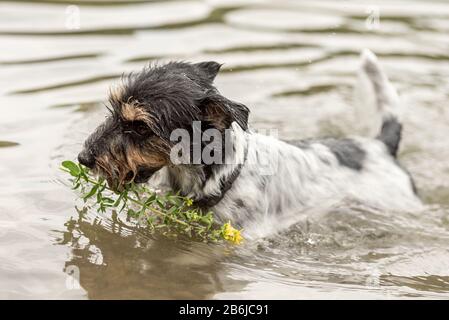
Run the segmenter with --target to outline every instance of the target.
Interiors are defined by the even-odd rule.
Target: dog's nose
[[[95,163],[95,157],[88,151],[84,150],[78,154],[78,162],[86,167],[91,169],[94,167]]]

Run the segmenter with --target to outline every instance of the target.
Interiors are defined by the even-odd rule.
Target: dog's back
[[[318,139],[304,140],[294,143],[286,143],[273,138],[249,132],[241,132],[247,135],[248,152],[247,159],[238,179],[234,183],[232,187],[213,209],[224,219],[231,219],[246,227],[256,224],[260,232],[261,220],[279,222],[279,216],[296,216],[307,209],[330,204],[346,199],[352,199],[379,208],[393,210],[416,210],[422,206],[411,176],[398,163],[397,156],[401,135],[402,126],[399,115],[400,102],[396,92],[381,69],[375,56],[370,51],[363,51],[362,56],[362,71],[369,80],[382,121],[376,138],[350,137],[343,139]],[[265,162],[262,166],[261,159]]]

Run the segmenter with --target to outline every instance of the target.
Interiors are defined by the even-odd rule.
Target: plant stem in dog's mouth
[[[172,236],[182,235],[203,241],[214,242],[225,240],[235,244],[240,244],[243,239],[241,231],[233,228],[230,222],[220,225],[214,221],[213,213],[210,211],[206,213],[195,207],[192,199],[171,193],[159,194],[142,184],[128,183],[119,193],[108,186],[104,178],[95,178],[85,166],[71,161],[63,161],[60,169],[72,176],[73,189],[80,191],[82,199],[86,202],[93,199],[98,211],[104,213],[109,209],[115,209],[121,211],[126,210],[128,216],[137,220],[140,226],[144,225],[152,232],[158,231],[165,235]]]

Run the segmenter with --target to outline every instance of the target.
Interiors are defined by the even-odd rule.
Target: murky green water
[[[45,2],[31,1],[0,1],[0,298],[229,298],[449,298],[449,293],[449,123],[449,1],[265,1],[261,0],[153,1],[50,0]],[[407,106],[404,137],[400,158],[415,177],[420,193],[429,205],[419,214],[379,212],[352,204],[310,213],[309,218],[280,234],[235,247],[178,242],[152,236],[115,217],[98,217],[93,211],[78,212],[74,209],[75,195],[64,183],[66,177],[58,172],[59,161],[76,156],[85,137],[105,115],[102,106],[110,85],[124,72],[138,69],[154,59],[215,60],[225,64],[216,84],[224,94],[249,106],[252,112],[251,123],[254,128],[278,129],[281,138],[353,134],[359,119],[352,105],[358,103],[353,94],[359,50],[366,47],[377,53]],[[67,273],[71,273],[81,282],[78,286]]]

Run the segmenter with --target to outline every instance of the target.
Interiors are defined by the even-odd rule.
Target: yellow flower
[[[192,206],[193,204],[193,200],[189,198],[188,197],[185,201],[185,204],[188,206]]]
[[[231,242],[235,244],[240,244],[243,240],[243,238],[241,234],[241,230],[238,230],[233,227],[230,222],[226,223],[225,223],[222,228],[222,234],[224,239]]]

